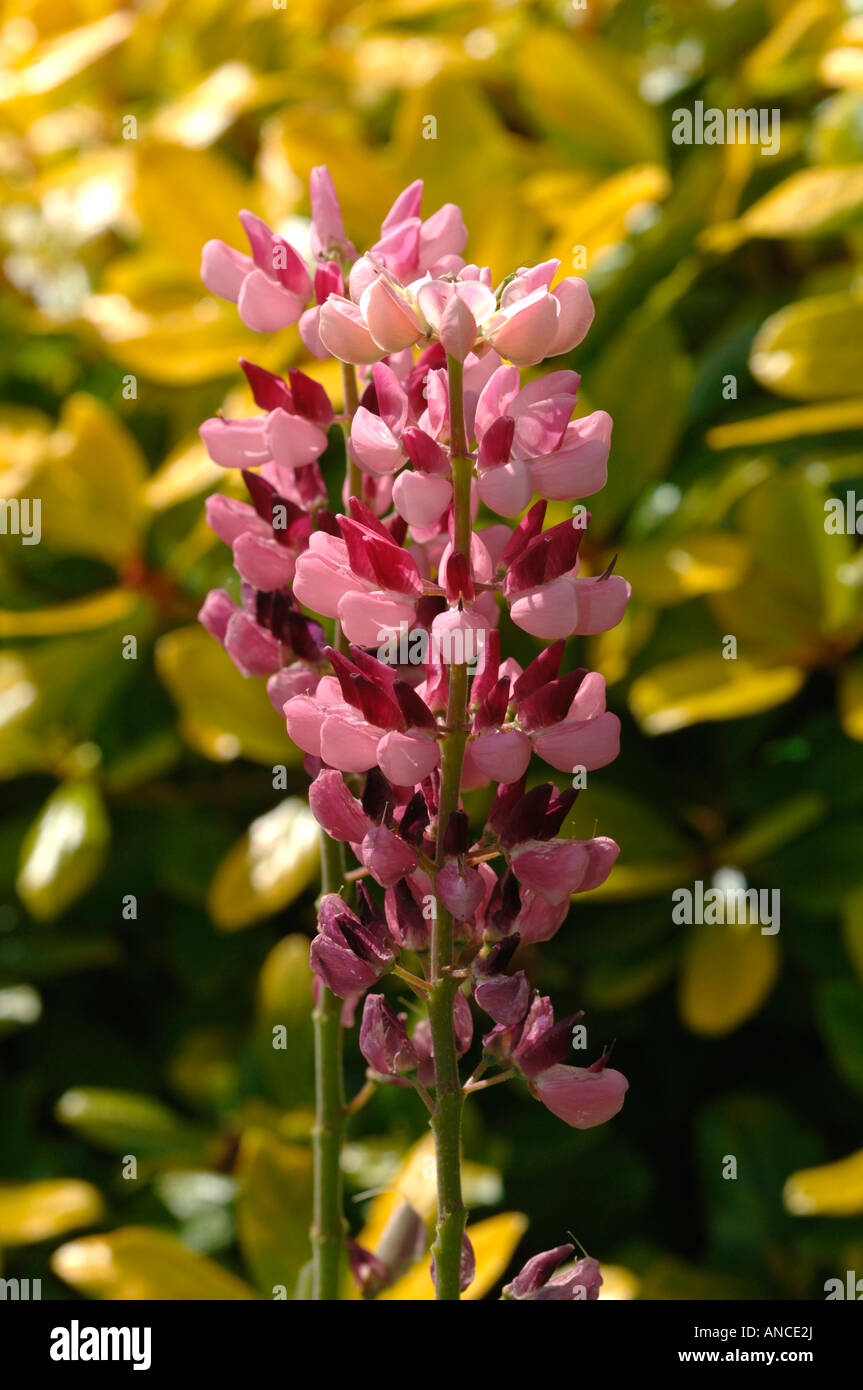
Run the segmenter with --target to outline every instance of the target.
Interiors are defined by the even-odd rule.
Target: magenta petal
[[[244,611],[238,609],[229,621],[224,640],[225,649],[241,673],[246,676],[267,676],[278,670],[282,663],[279,642],[267,631],[259,627],[252,616]]]

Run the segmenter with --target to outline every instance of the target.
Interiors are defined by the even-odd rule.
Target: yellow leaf
[[[516,82],[524,104],[543,128],[570,153],[578,156],[578,162],[613,168],[643,161],[659,162],[663,152],[657,113],[637,96],[635,81],[627,81],[622,53],[608,50],[599,38],[582,33],[568,34],[552,28],[529,29],[516,51]]]
[[[705,438],[710,448],[719,450],[792,440],[802,436],[822,434],[863,428],[863,399],[857,399],[784,410],[711,428]]]
[[[699,595],[733,588],[742,582],[749,564],[749,547],[744,537],[727,532],[717,532],[690,535],[672,540],[655,540],[623,547],[619,554],[616,569],[626,576],[641,601],[662,605],[674,604]]]
[[[520,1213],[508,1211],[466,1228],[476,1256],[476,1276],[462,1297],[465,1302],[482,1299],[502,1276],[528,1226],[527,1218]],[[434,1299],[434,1288],[430,1273],[430,1256],[424,1256],[409,1272],[378,1297],[383,1301],[425,1301]]]
[[[684,950],[680,982],[679,1005],[682,1022],[693,1032],[705,1036],[722,1036],[735,1030],[758,1010],[773,986],[779,969],[779,950],[774,936],[763,935],[758,925],[718,924],[685,928],[688,937]]]
[[[151,381],[173,386],[188,386],[235,373],[239,356],[249,358],[269,369],[278,369],[297,349],[295,329],[259,336],[244,328],[233,305],[195,295],[182,305],[148,313],[122,294],[91,295],[84,308],[84,317],[97,330],[109,355],[125,367]]]
[[[750,353],[750,370],[763,387],[778,394],[801,400],[848,397],[858,392],[863,375],[863,300],[849,293],[843,292],[806,299],[787,306],[769,317],[756,334]]]
[[[201,249],[208,239],[220,239],[246,253],[250,249],[237,213],[254,202],[253,193],[232,164],[213,151],[194,149],[152,138],[145,138],[137,143],[138,167],[134,204],[140,218],[145,243],[166,249],[177,269],[188,274],[192,283],[199,283]]]
[[[310,1147],[288,1143],[266,1129],[254,1126],[245,1130],[240,1141],[235,1173],[239,1186],[236,1212],[238,1241],[245,1263],[263,1295],[273,1297],[276,1286],[285,1286],[288,1298],[293,1297],[299,1272],[311,1257],[310,1232],[312,1217],[312,1155]]]
[[[796,1172],[788,1178],[783,1191],[783,1199],[786,1209],[794,1215],[853,1216],[863,1213],[863,1148],[845,1158],[829,1164]]]
[[[7,405],[0,410],[0,496],[7,498],[16,496],[26,488],[34,472],[44,458],[47,442],[52,430],[52,423],[49,417],[38,411],[23,407]]]
[[[842,667],[839,672],[838,681],[838,691],[839,711],[842,727],[847,736],[858,741],[863,741],[863,661],[858,660]]]
[[[629,689],[629,702],[632,713],[646,733],[655,735],[673,731],[699,722],[730,719],[761,712],[791,698],[802,686],[803,674],[794,667],[758,667],[742,659],[724,660],[720,651],[696,653],[661,665],[636,679]]]
[[[42,539],[47,547],[71,554],[90,555],[118,566],[136,554],[145,517],[140,491],[147,474],[146,463],[134,438],[114,413],[97,398],[77,393],[66,400],[57,430],[52,435],[43,465],[30,484],[27,492],[41,499]]]
[[[599,1301],[629,1301],[638,1297],[640,1286],[640,1281],[637,1275],[625,1267],[601,1263],[602,1284],[599,1293]]]
[[[232,1301],[253,1299],[258,1297],[249,1286],[214,1262],[188,1249],[175,1236],[147,1228],[129,1226],[104,1235],[86,1237],[63,1245],[53,1255],[51,1262],[54,1273],[86,1297],[128,1301],[180,1301],[193,1300]]]
[[[156,643],[155,656],[158,672],[180,710],[182,732],[192,747],[215,761],[229,761],[241,755],[266,765],[278,763],[290,766],[300,764],[301,756],[287,738],[284,724],[270,703],[263,681],[242,676],[219,644],[201,627],[193,625],[167,633]]]
[[[302,894],[316,880],[320,859],[320,829],[306,803],[298,798],[289,798],[252,823],[245,835],[227,854],[217,869],[209,888],[207,903],[210,916],[217,927],[227,931],[236,930],[282,910]]]
[[[159,139],[197,150],[209,146],[243,113],[251,109],[262,100],[270,100],[281,94],[271,83],[264,83],[244,62],[230,61],[213,70],[202,81],[161,108],[152,122],[151,130]],[[277,81],[281,87],[287,86],[290,80],[286,75]]]
[[[733,242],[748,237],[784,239],[834,235],[863,218],[863,168],[851,165],[816,168],[798,171],[752,205],[736,223],[719,225],[708,230],[701,238],[707,248],[725,249]]]
[[[585,267],[593,271],[600,265],[604,254],[610,252],[639,228],[668,196],[671,190],[671,181],[666,170],[660,165],[646,164],[623,170],[585,191],[579,174],[539,174],[527,187],[526,194],[558,231],[547,254],[561,259],[563,275],[576,270],[575,251],[584,247]]]
[[[33,1243],[63,1235],[77,1227],[95,1224],[103,1218],[104,1205],[99,1191],[87,1182],[73,1179],[48,1179],[26,1183],[0,1184],[0,1247]]]
[[[117,10],[92,23],[51,37],[37,47],[26,52],[19,71],[5,73],[3,95],[0,102],[5,103],[18,97],[39,95],[56,89],[108,54],[128,37],[136,23],[136,15],[130,10]]]
[[[84,597],[37,609],[0,611],[0,639],[62,635],[96,630],[128,617],[140,602],[140,597],[134,590],[118,587]]]

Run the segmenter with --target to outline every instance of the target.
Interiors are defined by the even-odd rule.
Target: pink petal
[[[361,311],[368,326],[369,331],[376,344],[387,353],[398,352],[416,343],[422,335],[422,329],[419,321],[411,308],[394,290],[382,276],[373,281],[363,293],[360,302]]]
[[[607,481],[607,466],[612,428],[612,418],[604,411],[598,411],[568,425],[559,448],[555,452],[530,460],[530,471],[535,491],[541,496],[554,500],[568,500],[590,496],[601,490]]]
[[[572,630],[581,635],[594,635],[608,630],[619,623],[627,607],[631,594],[631,585],[620,576],[612,574],[608,579],[588,578],[577,578],[570,581],[574,586],[577,609],[577,623]]]
[[[405,469],[396,478],[393,487],[393,502],[400,515],[413,527],[430,527],[442,514],[452,500],[452,485],[446,478]]]
[[[203,247],[200,273],[202,282],[211,293],[230,302],[236,303],[244,280],[254,267],[251,258],[237,251],[218,240],[210,240]]]
[[[231,420],[219,417],[206,420],[200,427],[199,434],[212,461],[222,467],[255,468],[270,458],[267,436],[267,417],[257,417],[245,420]]]
[[[298,695],[288,700],[284,706],[284,712],[288,734],[292,742],[304,752],[317,757],[321,757],[321,730],[324,717],[324,713],[315,699],[305,695]]]
[[[501,355],[520,365],[528,365],[540,362],[547,354],[549,346],[555,336],[557,324],[557,311],[556,304],[544,288],[540,288],[501,311],[492,322],[487,334],[489,340]]]
[[[268,417],[268,440],[273,459],[282,467],[296,469],[315,461],[324,452],[327,442],[327,435],[312,422],[299,415],[292,415],[282,408],[276,408]]]
[[[570,351],[584,339],[593,321],[595,310],[586,282],[580,277],[567,277],[554,288],[553,297],[557,299],[559,306],[557,333],[549,350],[549,355],[557,355]]]
[[[531,742],[527,735],[518,730],[508,730],[492,729],[479,734],[470,744],[473,763],[490,779],[500,783],[507,784],[517,781],[527,769],[531,755]]]
[[[596,718],[578,722],[568,720],[538,731],[532,735],[533,749],[551,766],[561,771],[572,773],[580,766],[590,772],[607,765],[618,756],[620,747],[620,721],[614,714],[606,713]]]
[[[226,630],[224,641],[225,648],[234,663],[244,676],[267,676],[278,670],[282,663],[279,643],[271,633],[259,627],[251,615],[239,609],[231,617]]]
[[[235,566],[242,578],[255,588],[266,592],[282,588],[290,584],[294,577],[297,556],[273,539],[246,532],[237,539],[232,547]]]
[[[237,300],[239,315],[246,327],[257,332],[274,332],[296,323],[306,306],[305,299],[285,289],[262,270],[255,268],[244,280]]]
[[[429,735],[415,731],[402,732],[394,730],[385,734],[377,746],[377,763],[384,775],[397,786],[413,787],[424,780],[440,764],[440,751],[437,741]]]
[[[515,517],[529,504],[534,490],[528,465],[519,459],[512,459],[507,463],[484,471],[478,479],[477,489],[479,496],[488,508],[502,516]]]
[[[575,580],[568,576],[564,576],[550,584],[541,586],[514,600],[510,607],[510,616],[515,624],[534,636],[548,640],[571,636],[579,627],[580,608],[576,598]]]
[[[381,592],[367,593],[356,589],[345,594],[339,603],[337,614],[348,640],[364,647],[376,647],[384,644],[393,636],[397,637],[402,623],[412,624],[415,616],[415,607],[413,603]]]
[[[344,842],[360,842],[373,824],[362,808],[361,802],[351,794],[340,773],[331,769],[323,769],[309,787],[309,804],[315,818],[331,838]]]
[[[542,1072],[534,1081],[531,1088],[536,1096],[551,1112],[574,1128],[587,1129],[606,1122],[621,1110],[629,1083],[621,1073],[610,1068],[591,1073],[588,1069],[557,1064]]]
[[[374,726],[334,713],[327,713],[321,727],[321,758],[332,766],[346,772],[364,772],[376,765],[376,749],[382,732]]]
[[[376,474],[390,474],[400,467],[404,459],[400,444],[383,420],[363,406],[359,406],[351,423],[350,444],[352,456],[363,469]]]
[[[371,335],[359,307],[349,300],[332,295],[321,308],[319,329],[322,341],[330,353],[344,362],[359,364],[368,364],[378,361],[384,354]]]

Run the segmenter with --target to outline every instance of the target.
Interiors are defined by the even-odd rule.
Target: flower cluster
[[[340,418],[322,387],[298,369],[283,378],[242,362],[259,414],[247,419],[211,418],[200,433],[213,462],[243,472],[249,503],[216,494],[207,502],[209,525],[231,547],[242,590],[239,605],[222,589],[209,594],[199,617],[244,674],[267,678],[270,696],[307,761],[311,810],[327,835],[351,849],[357,892],[324,895],[310,957],[315,976],[350,1007],[392,970],[413,981],[419,1000],[429,999],[446,977],[454,1048],[460,1057],[474,1044],[474,1005],[489,1020],[468,1092],[510,1075],[523,1078],[533,1096],[572,1127],[589,1129],[619,1112],[628,1083],[604,1055],[587,1067],[568,1064],[576,1018],[559,1020],[513,959],[521,946],[550,940],[566,918],[572,896],[603,884],[619,852],[607,836],[578,841],[561,832],[577,791],[529,778],[533,754],[560,774],[601,769],[619,753],[619,720],[607,710],[603,676],[585,669],[563,670],[566,637],[604,632],[620,621],[631,592],[623,577],[581,573],[579,553],[589,518],[580,505],[567,520],[545,527],[548,501],[581,501],[605,484],[612,422],[603,410],[573,420],[580,376],[567,368],[522,382],[520,369],[575,348],[589,328],[594,311],[583,279],[556,279],[558,262],[520,268],[495,288],[490,271],[463,260],[467,235],[459,209],[449,204],[423,221],[420,182],[404,190],[382,224],[380,240],[361,256],[347,239],[335,191],[325,168],[312,172],[311,263],[256,217],[242,213],[250,256],[213,241],[204,248],[202,278],[211,291],[235,302],[247,327],[268,332],[295,322],[311,355],[337,357],[352,384]],[[415,1087],[434,1110],[436,1031],[425,1016],[408,1020],[377,991],[365,995],[359,1044],[374,1080]],[[331,511],[319,464],[334,421],[343,425],[353,481]],[[565,1249],[541,1276],[524,1272],[509,1289],[512,1298],[566,1298],[576,1275],[550,1278]],[[504,608],[515,625],[547,645],[524,667],[502,655],[498,623]],[[486,825],[472,827],[460,794],[495,785]],[[435,964],[435,923],[446,920],[449,960]],[[598,1295],[598,1272],[583,1260],[576,1281]]]

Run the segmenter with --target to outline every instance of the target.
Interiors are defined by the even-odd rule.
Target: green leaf
[[[821,1146],[787,1109],[773,1097],[740,1094],[714,1101],[702,1111],[697,1124],[697,1160],[705,1201],[711,1266],[725,1267],[736,1274],[759,1273],[762,1296],[775,1288],[777,1296],[803,1296],[789,1247],[796,1234],[794,1221],[782,1207],[783,1184],[790,1170],[819,1162],[823,1156]],[[723,1175],[732,1171],[728,1159],[736,1160],[736,1177]]]
[[[689,360],[683,355],[677,335],[667,317],[658,317],[651,309],[633,313],[622,332],[613,340],[590,375],[591,398],[609,412],[615,422],[607,486],[588,502],[592,536],[604,535],[620,524],[648,484],[666,473],[683,430],[692,386],[692,372]]]
[[[837,1070],[845,1080],[859,1091],[863,1091],[863,987],[851,980],[836,980],[822,985],[818,991],[817,1012],[820,1026]]]
[[[670,732],[699,722],[732,719],[760,712],[790,699],[803,683],[803,675],[793,667],[758,667],[742,659],[728,660],[718,650],[695,653],[660,665],[635,679],[629,689],[630,709],[646,734],[655,735]]]
[[[145,1156],[168,1153],[199,1152],[206,1141],[206,1135],[192,1126],[159,1101],[150,1097],[126,1091],[91,1087],[76,1087],[65,1092],[56,1103],[55,1114],[57,1119],[99,1147],[110,1151]]]
[[[69,906],[85,894],[99,876],[105,862],[110,835],[110,826],[102,797],[96,785],[88,781],[71,781],[62,785],[51,795],[25,838],[21,851],[16,887],[19,896],[31,915],[40,920],[50,920],[61,916]]]

